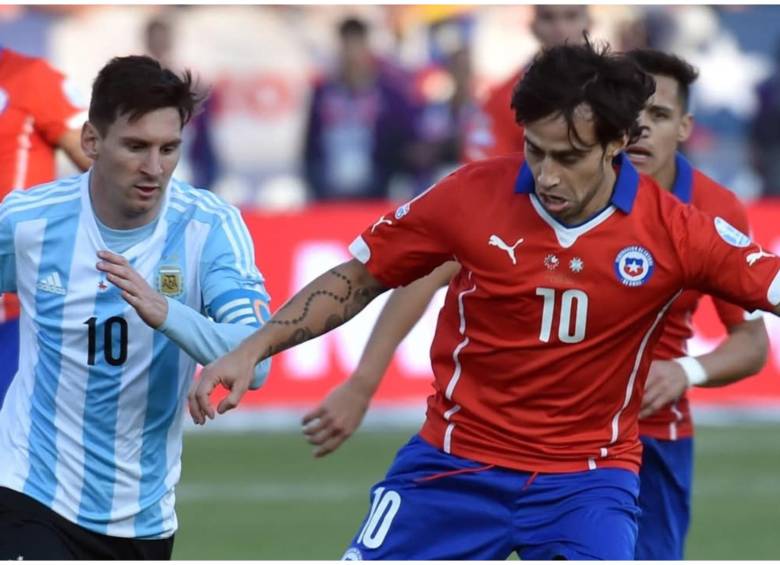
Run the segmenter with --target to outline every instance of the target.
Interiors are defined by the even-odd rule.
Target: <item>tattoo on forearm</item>
[[[316,336],[307,328],[299,328],[291,335],[289,339],[284,342],[277,345],[276,347],[272,346],[266,350],[258,361],[259,362],[262,360],[272,356],[282,351],[295,346],[308,340]]]
[[[332,330],[341,325],[356,315],[372,300],[387,289],[379,287],[363,287],[355,289],[351,279],[334,269],[328,272],[332,275],[343,281],[346,285],[345,293],[341,294],[327,290],[321,290],[313,291],[305,300],[302,313],[293,319],[281,320],[269,320],[268,325],[294,326],[303,323],[310,313],[313,302],[316,298],[321,296],[328,297],[344,307],[340,313],[332,313],[328,315],[322,328],[300,327],[296,328],[288,339],[278,345],[269,347],[264,353],[261,360]],[[288,304],[276,315],[289,308],[290,304]]]
[[[346,296],[337,296],[334,292],[323,290],[319,290],[312,293],[308,296],[304,305],[302,314],[296,318],[289,320],[270,320],[268,324],[285,325],[292,325],[297,324],[304,320],[309,313],[310,305],[317,296],[327,296],[342,304],[346,302],[352,295],[352,283],[349,278],[335,270],[331,270],[329,273],[343,280],[347,285]]]

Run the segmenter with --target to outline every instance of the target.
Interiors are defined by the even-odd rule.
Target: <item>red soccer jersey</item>
[[[42,59],[25,56],[5,48],[0,48],[0,201],[12,190],[29,187],[55,180],[55,148],[61,136],[69,129],[80,126],[85,117],[84,112],[73,99],[72,88],[63,75],[54,69]],[[18,316],[18,302],[10,294],[3,298],[0,294],[0,321]]]
[[[757,254],[759,248],[734,227],[681,203],[648,177],[640,176],[625,158],[618,159],[618,177],[610,206],[585,223],[575,227],[562,226],[543,209],[533,193],[533,177],[520,156],[512,155],[466,165],[417,198],[378,220],[352,243],[350,250],[384,286],[395,287],[410,283],[451,258],[463,265],[449,286],[431,348],[435,392],[430,398],[421,436],[448,453],[489,464],[528,471],[573,472],[602,467],[618,467],[638,471],[641,455],[638,431],[640,396],[665,313],[684,286],[720,295],[748,309],[769,309],[780,300],[780,258]]]
[[[677,173],[672,192],[677,198],[713,216],[719,216],[744,233],[750,233],[747,215],[743,205],[733,193],[691,166],[683,157],[678,155],[676,161]],[[654,359],[668,360],[687,355],[687,342],[693,335],[691,320],[702,296],[701,292],[690,290],[684,292],[671,306],[661,337],[653,352]],[[640,435],[666,440],[673,440],[692,436],[693,428],[688,397],[686,393],[678,401],[663,408],[647,418],[640,420]],[[714,303],[720,319],[727,329],[745,322],[746,312],[739,307],[714,297]]]
[[[524,151],[524,128],[516,123],[514,113],[510,106],[514,87],[523,75],[523,69],[508,80],[491,91],[481,108],[468,125],[465,139],[463,161],[468,162]]]

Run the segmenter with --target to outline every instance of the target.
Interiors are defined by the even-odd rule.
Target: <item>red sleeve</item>
[[[354,256],[363,262],[374,277],[388,287],[403,286],[426,275],[442,263],[452,259],[455,253],[453,227],[445,220],[460,217],[460,205],[457,197],[460,185],[456,171],[413,200],[384,215],[365,230],[349,247]]]
[[[34,60],[29,71],[30,94],[30,110],[35,120],[35,127],[49,144],[53,146],[57,144],[61,136],[68,130],[78,127],[74,124],[69,124],[69,121],[83,111],[84,101],[79,100],[79,95],[74,84],[42,60]]]
[[[684,282],[687,287],[694,288],[737,305],[747,310],[773,310],[775,305],[780,303],[780,258],[764,251],[761,246],[751,241],[750,237],[720,216],[711,216],[687,205],[672,203],[667,199],[665,205],[669,207],[665,214],[684,275]]]
[[[747,213],[744,206],[736,196],[729,192],[719,203],[720,216],[744,234],[751,234]],[[745,322],[747,313],[745,310],[731,303],[715,297],[713,297],[713,303],[716,310],[721,321],[726,328],[737,326]],[[728,189],[722,188],[722,192]]]

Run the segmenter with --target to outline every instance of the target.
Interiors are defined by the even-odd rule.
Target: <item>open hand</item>
[[[336,450],[360,425],[370,403],[371,393],[363,390],[352,381],[346,381],[332,390],[319,406],[304,416],[303,421],[303,432],[310,444],[315,446],[313,453],[315,457],[322,457]]]
[[[106,273],[106,279],[120,289],[122,298],[132,306],[144,322],[152,328],[157,330],[165,321],[168,314],[168,305],[166,299],[152,288],[129,263],[123,256],[107,251],[99,251],[97,255],[101,259],[96,266],[99,271]]]

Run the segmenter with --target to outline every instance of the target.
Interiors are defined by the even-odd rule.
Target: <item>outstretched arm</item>
[[[461,266],[453,261],[442,265],[426,276],[405,287],[394,290],[379,316],[370,336],[357,367],[349,379],[331,390],[324,400],[313,410],[303,417],[304,433],[311,444],[315,446],[314,457],[320,457],[335,451],[358,428],[399,344],[419,320],[437,290],[448,283]]]
[[[235,350],[206,367],[201,374],[200,382],[190,390],[189,400],[191,413],[194,423],[204,424],[206,417],[213,419],[215,415],[214,409],[210,406],[209,395],[219,383],[232,392],[218,406],[216,411],[220,414],[237,406],[248,387],[255,365],[277,353],[319,336],[341,325],[356,315],[373,299],[386,290],[369,272],[360,261],[353,259],[329,270],[310,283],[289,300],[263,327],[248,338]]]
[[[768,350],[768,338],[763,318],[744,322],[731,328],[728,337],[712,352],[696,357],[688,357],[680,360],[654,361],[649,373],[642,402],[640,417],[644,418],[678,398],[691,386],[716,387],[724,386],[752,375],[760,371],[766,361]]]

